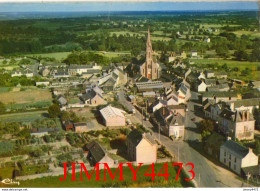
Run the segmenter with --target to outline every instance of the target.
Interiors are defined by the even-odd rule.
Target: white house
[[[201,84],[198,85],[198,92],[205,92],[207,88],[207,86],[203,80],[201,83]]]
[[[220,148],[220,162],[222,163],[233,171],[240,175],[241,173],[241,169],[245,167],[254,166],[258,165],[258,156],[256,156],[253,152],[251,148],[246,148],[232,140],[227,140]]]

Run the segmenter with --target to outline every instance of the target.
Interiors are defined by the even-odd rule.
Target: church
[[[145,77],[151,80],[158,79],[159,77],[160,72],[159,71],[159,64],[154,61],[152,55],[152,46],[150,34],[149,28],[148,30],[147,40],[146,47],[146,60],[140,67],[140,74]]]

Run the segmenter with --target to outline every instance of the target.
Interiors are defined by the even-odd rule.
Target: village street
[[[199,141],[200,135],[196,131],[196,125],[191,119],[195,118],[194,109],[194,105],[199,105],[196,103],[191,101],[187,104],[188,110],[186,114],[185,128],[185,137],[184,141],[173,141],[169,138],[152,130],[152,124],[148,121],[142,121],[142,114],[138,111],[133,115],[133,119],[139,123],[144,125],[144,127],[152,132],[152,136],[169,150],[174,156],[174,160],[177,162],[188,163],[193,163],[194,167],[196,186],[199,187],[242,187],[242,182],[236,178],[238,176],[233,173],[221,167],[216,165],[210,161],[197,151],[188,144],[188,141]],[[131,103],[127,101],[124,95],[124,92],[120,90],[118,96],[119,100],[123,105],[129,109],[134,108]],[[192,96],[191,100],[198,99],[197,93],[192,92]],[[199,121],[200,117],[199,119],[196,115],[196,121]],[[191,170],[187,168],[186,171],[189,175],[188,171]]]

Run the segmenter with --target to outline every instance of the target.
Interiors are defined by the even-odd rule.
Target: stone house
[[[160,131],[167,136],[173,136],[176,138],[184,138],[184,123],[185,119],[181,114],[177,113],[175,113],[167,107],[162,107],[154,113],[153,122],[159,129],[160,127]]]
[[[89,90],[84,94],[82,95],[81,100],[86,104],[93,105],[91,106],[103,105],[107,103],[102,96],[103,95],[101,95],[92,89],[90,90]]]
[[[240,175],[241,173],[241,169],[245,167],[255,166],[258,165],[258,156],[256,156],[253,152],[251,148],[247,148],[239,144],[232,140],[227,140],[220,148],[220,162],[222,163],[233,171]]]
[[[254,139],[255,121],[252,114],[248,111],[232,111],[229,109],[224,109],[219,115],[218,121],[218,125],[219,129],[220,130],[224,133],[239,140],[248,139]]]
[[[137,163],[147,163],[145,164],[155,163],[157,159],[157,145],[156,143],[149,133],[142,133],[137,130],[133,130],[127,137],[127,152],[131,160],[136,162]]]

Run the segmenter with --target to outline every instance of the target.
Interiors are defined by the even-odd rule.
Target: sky
[[[231,2],[223,1],[221,2],[89,2],[81,3],[83,2],[75,3],[0,3],[0,12],[78,12],[101,11],[181,11],[183,10],[196,11],[211,10],[209,11],[218,10],[259,10],[258,2],[239,1]]]

